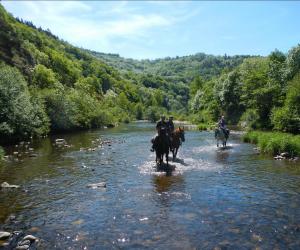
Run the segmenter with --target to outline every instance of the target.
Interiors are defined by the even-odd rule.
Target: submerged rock
[[[28,247],[31,243],[31,241],[29,240],[24,240],[20,242],[19,245],[20,246],[28,245]]]
[[[282,157],[289,157],[289,153],[288,152],[284,152],[279,155]]]
[[[106,183],[104,182],[99,182],[101,183],[88,184],[87,187],[90,188],[94,189],[101,188],[106,188]]]
[[[29,240],[31,242],[37,241],[38,239],[38,238],[32,235],[28,235],[24,237],[23,240],[24,241]]]
[[[58,139],[55,140],[55,143],[58,144],[64,144],[66,141],[63,139],[58,138]]]
[[[11,233],[2,231],[0,231],[0,240],[4,240],[10,237]]]
[[[29,249],[30,246],[28,245],[20,245],[15,248],[17,250],[25,250]]]
[[[18,188],[21,186],[17,185],[11,185],[6,182],[4,182],[1,184],[1,188]]]
[[[278,155],[273,158],[276,160],[281,160],[286,158],[280,155]]]

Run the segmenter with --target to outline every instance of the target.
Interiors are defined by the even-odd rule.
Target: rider
[[[224,133],[226,138],[228,138],[229,130],[227,129],[225,119],[223,114],[221,117],[221,118],[218,123],[219,128],[223,130]]]
[[[169,139],[170,147],[172,144],[172,138],[173,140],[172,136],[173,132],[174,134],[174,129],[175,129],[173,121],[173,116],[170,116],[168,121],[167,124],[167,132]]]
[[[165,120],[165,116],[163,115],[161,115],[161,120],[158,121],[156,125],[156,129],[158,133],[159,136],[161,130],[163,129],[167,129],[168,128],[168,124]]]
[[[151,141],[152,143],[152,147],[150,151],[152,151],[153,153],[154,149],[155,141],[156,141],[159,135],[161,135],[161,132],[168,132],[166,131],[168,128],[168,124],[165,120],[165,115],[161,115],[161,119],[157,122],[156,126],[157,134]]]
[[[170,116],[168,121],[167,124],[168,134],[171,135],[174,131],[175,127],[174,126],[173,120],[173,116]]]

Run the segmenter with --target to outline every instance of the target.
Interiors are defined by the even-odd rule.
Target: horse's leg
[[[167,151],[166,156],[167,168],[168,166],[168,159],[169,161],[168,156],[168,152]]]

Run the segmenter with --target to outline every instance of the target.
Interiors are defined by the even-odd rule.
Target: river
[[[178,159],[171,163],[176,169],[169,175],[155,170],[154,154],[150,152],[150,140],[154,133],[154,125],[150,123],[136,122],[111,129],[95,130],[52,136],[29,144],[37,157],[20,156],[18,161],[11,159],[0,164],[0,183],[5,181],[11,184],[21,185],[19,189],[0,189],[0,229],[8,231],[21,230],[41,238],[41,249],[198,249],[300,249],[300,164],[286,161],[276,161],[269,157],[258,155],[251,144],[241,143],[240,133],[232,133],[228,148],[224,150],[217,149],[212,132],[186,131],[186,140],[179,150]],[[53,144],[56,138],[64,138],[71,147],[59,148]],[[86,185],[106,181],[106,188],[90,189]],[[19,150],[12,148],[11,153]]]

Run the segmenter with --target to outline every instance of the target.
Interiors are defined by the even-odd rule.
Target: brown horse
[[[184,128],[179,127],[171,134],[171,138],[170,149],[173,154],[173,159],[175,159],[177,155],[178,149],[180,146],[182,141],[183,143],[185,140]]]
[[[156,154],[156,163],[160,163],[159,164],[161,167],[163,163],[163,158],[165,154],[166,158],[167,165],[168,167],[168,163],[169,157],[168,159],[169,152],[170,142],[169,138],[166,133],[166,131],[167,130],[164,129],[160,130],[159,135],[153,140],[153,144]]]

